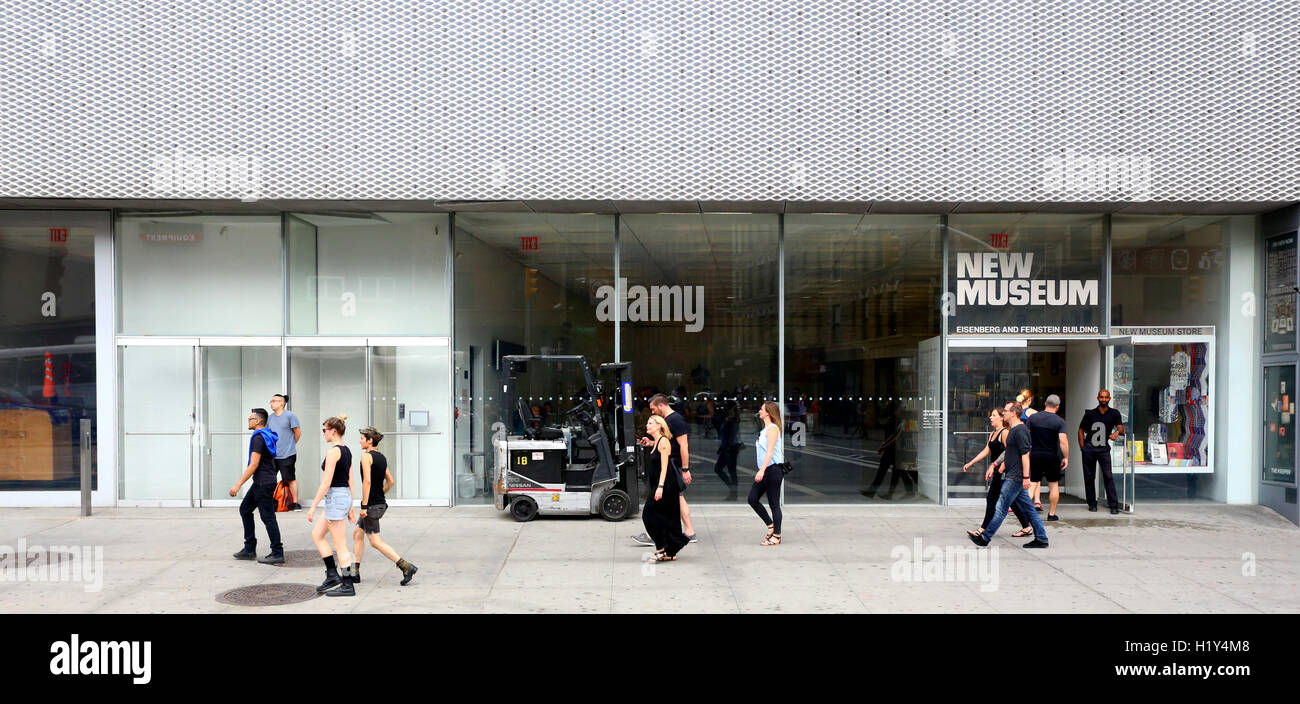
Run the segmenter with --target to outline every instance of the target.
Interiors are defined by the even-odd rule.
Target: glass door
[[[1134,512],[1134,500],[1136,492],[1135,460],[1145,451],[1140,441],[1134,442],[1140,435],[1130,426],[1134,416],[1133,410],[1134,366],[1134,346],[1129,338],[1117,338],[1101,342],[1108,349],[1106,378],[1112,397],[1112,407],[1119,411],[1125,431],[1117,443],[1112,444],[1112,471],[1121,511]],[[1098,497],[1104,496],[1104,487],[1098,486]],[[1101,480],[1099,471],[1097,481]]]
[[[200,471],[197,498],[200,505],[233,505],[250,489],[247,482],[236,499],[229,496],[229,489],[238,480],[247,464],[251,433],[246,426],[251,408],[270,409],[271,395],[283,392],[282,351],[279,338],[249,339],[245,338],[217,339],[202,338],[200,349],[199,443]]]
[[[354,457],[353,470],[357,469],[355,459],[360,452],[358,430],[369,424],[369,370],[365,338],[303,338],[288,341],[289,399],[287,408],[297,414],[303,430],[302,438],[297,447],[297,477],[299,485],[299,503],[307,508],[319,487],[320,469],[326,447],[323,439],[322,424],[327,418],[347,414],[346,429],[342,440],[350,449]]]
[[[396,483],[389,499],[411,499],[445,505],[451,501],[451,437],[453,408],[450,392],[450,347],[448,338],[370,338],[371,423],[385,436],[378,449],[386,458]]]
[[[193,504],[199,428],[195,411],[196,405],[195,358],[198,339],[170,339],[165,341],[131,341],[120,345],[121,465],[119,496],[125,502],[141,502],[166,506],[188,506]]]

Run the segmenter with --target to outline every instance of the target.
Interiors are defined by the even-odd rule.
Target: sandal
[[[655,554],[654,562],[659,562],[676,561],[678,557],[674,556],[667,556],[665,552],[661,552]]]
[[[781,536],[777,534],[773,533],[763,540],[759,545],[766,546],[776,546],[781,544]]]
[[[983,528],[980,529],[967,531],[969,535],[976,537],[981,537]]]
[[[645,559],[644,562],[649,563],[653,563],[662,561],[659,558],[667,554],[664,551],[660,550],[653,553],[653,554]]]
[[[1033,528],[1031,527],[1022,528],[1022,529],[1016,533],[1011,536],[1014,538],[1020,538],[1027,537],[1033,535]]]

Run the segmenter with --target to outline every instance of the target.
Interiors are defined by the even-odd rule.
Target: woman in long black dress
[[[669,462],[671,433],[662,417],[651,415],[647,421],[646,430],[650,437],[652,450],[646,473],[651,479],[651,488],[642,515],[646,531],[655,545],[656,551],[650,561],[659,562],[676,560],[677,553],[689,542],[682,530],[679,499],[680,493],[676,469]]]

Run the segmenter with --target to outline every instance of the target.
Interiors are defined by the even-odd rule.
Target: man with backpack
[[[233,555],[236,559],[250,560],[256,558],[256,540],[252,513],[257,510],[267,532],[271,550],[269,554],[257,561],[263,564],[281,564],[285,562],[283,546],[277,520],[274,494],[277,475],[275,457],[278,436],[266,427],[269,413],[263,408],[253,408],[248,418],[248,428],[254,431],[249,448],[248,464],[238,481],[228,492],[234,498],[243,484],[252,477],[252,483],[239,508],[244,530],[244,548]]]

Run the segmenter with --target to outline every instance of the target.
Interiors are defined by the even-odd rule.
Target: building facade
[[[1055,392],[1072,431],[1100,388],[1110,388],[1130,431],[1114,451],[1124,503],[1199,501],[1269,504],[1295,521],[1295,202],[1300,199],[1295,55],[1285,49],[1299,22],[1276,6],[1210,2],[1137,11],[1115,1],[996,9],[862,3],[746,4],[704,0],[674,4],[537,6],[518,2],[249,5],[194,1],[165,6],[13,7],[0,103],[0,247],[4,247],[2,504],[75,504],[80,473],[81,420],[91,420],[97,505],[222,505],[242,465],[247,410],[284,391],[308,431],[338,412],[385,431],[402,501],[441,506],[490,501],[491,437],[514,422],[494,393],[500,355],[566,352],[633,363],[637,402],[663,391],[692,422],[697,501],[730,501],[752,471],[757,404],[780,399],[797,473],[786,488],[789,503],[965,502],[982,493],[982,477],[960,471],[986,439],[988,410],[1029,387],[1037,402]],[[528,393],[539,415],[559,418],[577,393],[568,379],[540,375]],[[321,449],[305,431],[299,464],[318,463]],[[1065,492],[1082,495],[1082,472],[1069,471]]]

